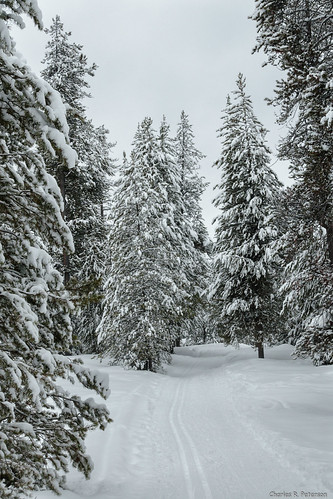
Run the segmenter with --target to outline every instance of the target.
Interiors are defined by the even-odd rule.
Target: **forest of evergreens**
[[[23,26],[23,15],[31,17],[38,28],[42,28],[40,10],[30,0],[10,0],[0,3],[1,118],[0,173],[0,497],[15,497],[45,486],[59,493],[70,463],[88,477],[93,466],[85,452],[84,440],[90,427],[104,428],[111,420],[107,409],[90,399],[84,400],[59,385],[58,379],[76,380],[106,398],[109,390],[106,380],[85,368],[75,354],[95,354],[128,368],[156,371],[170,361],[174,346],[220,341],[230,345],[249,344],[264,358],[264,347],[286,343],[293,345],[295,356],[310,358],[314,365],[333,364],[333,105],[333,6],[330,0],[257,0],[252,22],[257,25],[257,44],[254,50],[266,53],[268,63],[282,69],[283,80],[277,82],[272,103],[279,111],[279,122],[288,130],[279,147],[279,157],[289,162],[293,186],[284,188],[271,167],[272,157],[265,138],[267,131],[257,118],[246,85],[246,77],[240,73],[227,99],[218,136],[222,148],[215,166],[222,173],[213,202],[217,209],[214,242],[209,239],[200,204],[206,181],[200,175],[201,152],[196,148],[195,135],[188,115],[182,110],[174,138],[164,115],[155,126],[150,117],[143,117],[133,138],[132,149],[118,162],[112,158],[112,140],[104,126],[96,127],[87,114],[85,100],[89,95],[89,80],[98,69],[88,62],[83,47],[72,40],[58,15],[47,31],[48,38],[41,76],[34,75],[16,51],[9,26]]]

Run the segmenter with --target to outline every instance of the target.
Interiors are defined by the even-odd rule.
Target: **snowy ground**
[[[165,374],[128,371],[85,357],[85,364],[109,373],[112,393],[107,403],[114,421],[105,432],[95,431],[88,438],[88,450],[96,465],[90,481],[86,481],[74,470],[68,476],[68,490],[63,493],[63,499],[95,498],[101,499],[263,499],[273,497],[333,497],[333,366],[314,368],[309,361],[290,359],[292,348],[286,345],[267,350],[265,360],[257,359],[253,350],[245,346],[237,350],[217,344],[178,348],[171,365],[166,367]],[[47,499],[56,497],[48,491],[37,494],[38,499]]]

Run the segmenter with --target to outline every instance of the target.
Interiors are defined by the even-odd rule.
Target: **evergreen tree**
[[[105,306],[103,318],[99,328],[102,354],[111,356],[115,361],[136,369],[156,370],[162,363],[170,361],[170,351],[173,339],[171,325],[177,322],[181,310],[179,304],[182,300],[183,290],[180,286],[180,276],[176,273],[181,271],[179,255],[180,234],[174,219],[176,208],[170,196],[170,183],[175,183],[174,173],[166,168],[165,162],[161,160],[161,154],[157,137],[152,127],[152,119],[146,118],[139,126],[133,142],[133,149],[130,163],[125,157],[117,182],[111,205],[109,251],[111,262],[105,293]],[[177,197],[177,189],[172,195]]]
[[[85,454],[84,439],[90,426],[104,428],[109,418],[106,408],[89,399],[85,401],[60,386],[59,379],[76,379],[105,397],[108,392],[107,386],[97,375],[63,355],[69,348],[71,341],[71,327],[69,315],[72,306],[61,276],[54,266],[48,250],[63,247],[68,254],[74,249],[70,233],[61,216],[62,205],[61,194],[55,180],[46,171],[44,160],[47,154],[60,159],[69,168],[73,168],[77,157],[68,144],[68,129],[65,117],[65,108],[58,95],[48,84],[35,76],[16,52],[8,27],[12,22],[24,27],[22,14],[27,14],[42,29],[41,14],[35,3],[24,0],[2,3],[0,14],[1,50],[0,57],[1,126],[0,149],[0,340],[0,497],[18,497],[38,488],[46,487],[59,492],[70,463],[88,477],[92,467],[91,459]]]
[[[222,171],[221,182],[218,187],[221,191],[213,202],[220,212],[217,218],[216,237],[214,248],[214,257],[213,280],[210,293],[216,322],[223,338],[228,343],[236,344],[245,342],[257,347],[259,358],[264,356],[264,342],[271,342],[277,327],[278,312],[274,295],[274,269],[276,258],[272,245],[278,233],[273,220],[272,203],[280,185],[275,174],[269,166],[269,151],[265,143],[266,132],[255,116],[251,100],[245,93],[245,78],[240,74],[237,80],[237,88],[233,102],[228,98],[227,105],[222,118],[223,124],[219,132],[222,140],[222,150],[217,165]]]
[[[316,365],[333,363],[333,328],[331,311],[332,307],[332,270],[327,253],[327,244],[325,232],[318,222],[314,222],[309,215],[308,205],[309,201],[305,196],[299,185],[296,184],[286,191],[281,207],[280,218],[283,224],[283,235],[280,240],[280,246],[283,251],[285,263],[284,280],[281,290],[284,297],[284,309],[288,318],[289,340],[295,347],[295,355],[302,357],[310,357]]]
[[[280,145],[280,157],[290,160],[292,176],[295,180],[295,189],[305,202],[306,213],[303,209],[302,223],[291,237],[299,239],[301,228],[306,232],[310,231],[311,235],[300,252],[294,254],[295,261],[290,266],[296,273],[293,280],[295,291],[297,288],[297,280],[303,281],[305,264],[307,269],[307,279],[319,286],[309,294],[303,294],[298,291],[293,294],[302,313],[302,329],[306,339],[302,343],[302,348],[296,350],[304,355],[307,350],[309,356],[317,363],[319,358],[328,363],[326,352],[327,348],[332,349],[331,323],[333,318],[333,310],[329,299],[316,300],[313,295],[324,297],[333,284],[333,201],[332,197],[333,141],[332,129],[333,33],[332,2],[328,0],[289,0],[283,1],[257,0],[257,9],[253,17],[257,24],[258,34],[257,50],[263,49],[268,56],[269,62],[284,70],[284,79],[277,83],[276,96],[272,102],[281,106],[279,122],[288,125],[289,133]],[[316,261],[322,264],[322,270],[312,264],[306,265],[304,261],[313,262],[313,250],[316,255]],[[312,328],[313,323],[321,323],[321,327]],[[318,310],[314,312],[313,305],[318,303]],[[306,323],[311,330],[309,340]],[[318,279],[318,275],[323,275],[323,279]],[[315,272],[310,279],[311,271]],[[328,308],[323,308],[324,302]],[[301,299],[307,300],[302,304]],[[306,318],[306,310],[309,314]]]
[[[269,62],[281,68],[285,73],[285,78],[277,83],[276,96],[273,102],[281,106],[279,123],[288,124],[289,133],[280,146],[280,156],[291,161],[291,172],[296,181],[300,183],[310,202],[308,206],[313,220],[318,222],[326,231],[328,254],[333,265],[332,178],[333,157],[332,122],[333,34],[332,3],[328,0],[289,0],[285,1],[257,0],[257,10],[253,18],[257,22],[258,36],[257,50],[263,49],[268,55]]]
[[[199,165],[204,156],[195,146],[194,139],[194,134],[187,114],[182,111],[175,141],[176,159],[180,174],[180,188],[181,196],[184,207],[184,215],[186,222],[184,229],[184,240],[187,244],[189,256],[183,263],[190,287],[190,294],[184,306],[184,315],[182,336],[192,337],[192,342],[197,337],[204,334],[202,319],[205,313],[206,299],[206,292],[208,283],[209,263],[208,253],[211,245],[206,227],[202,217],[201,199],[205,186],[203,179],[199,175]],[[179,347],[180,336],[177,343]]]
[[[87,78],[94,75],[96,65],[89,66],[81,45],[70,43],[70,33],[65,32],[58,15],[49,30],[50,40],[47,45],[42,75],[60,94],[68,109],[67,114],[70,142],[78,155],[78,161],[75,167],[70,169],[65,164],[49,160],[48,165],[49,171],[55,176],[61,188],[65,204],[64,217],[72,232],[75,246],[75,253],[70,260],[67,254],[63,255],[63,271],[67,285],[78,296],[79,314],[72,317],[75,336],[78,336],[85,351],[95,351],[97,342],[96,329],[102,315],[101,292],[105,270],[105,255],[104,250],[107,234],[106,224],[103,213],[110,186],[109,177],[111,173],[110,146],[107,140],[107,132],[104,127],[96,128],[86,116],[86,111],[83,100],[89,96]]]
[[[179,338],[185,335],[184,328],[184,318],[187,314],[188,302],[193,292],[191,288],[192,284],[186,269],[193,256],[193,247],[192,240],[189,236],[189,232],[190,222],[184,201],[181,188],[181,171],[177,162],[177,155],[175,146],[175,142],[170,136],[170,127],[167,123],[165,117],[163,117],[160,128],[158,139],[158,151],[159,157],[158,166],[162,182],[165,187],[167,195],[166,197],[167,203],[164,208],[171,218],[172,234],[171,240],[173,256],[172,265],[174,278],[177,283],[178,289],[183,291],[178,295],[178,307],[182,312],[172,317],[170,323],[170,329],[171,351],[179,342]]]

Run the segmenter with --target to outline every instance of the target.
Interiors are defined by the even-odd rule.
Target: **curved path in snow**
[[[281,408],[274,405],[274,393],[267,392],[260,396],[265,381],[251,376],[252,371],[263,373],[264,378],[270,376],[269,363],[261,364],[259,371],[257,361],[250,350],[237,351],[217,349],[213,346],[177,348],[171,365],[166,367],[164,374],[126,371],[119,367],[95,366],[92,359],[85,360],[92,365],[110,373],[112,394],[107,403],[114,421],[105,432],[93,432],[88,439],[88,450],[96,466],[90,481],[86,482],[76,473],[71,472],[68,481],[69,490],[63,493],[63,499],[91,498],[96,499],[268,499],[272,497],[307,497],[300,492],[320,492],[321,490],[306,467],[296,461],[294,449],[277,433],[271,432],[259,425],[255,426],[251,417],[243,411],[254,411],[258,416],[265,410],[278,419]],[[283,382],[277,377],[277,390],[283,389]],[[51,495],[46,492],[37,498],[48,499]]]
[[[172,365],[167,368],[167,374],[161,377],[161,388],[154,409],[149,430],[152,445],[149,451],[151,458],[149,465],[153,470],[154,482],[148,484],[140,498],[153,499],[261,499],[272,497],[271,492],[293,492],[307,490],[301,475],[291,469],[260,442],[260,437],[244,425],[244,418],[237,411],[233,403],[233,393],[227,369],[221,369],[225,360],[219,356],[196,356],[196,350],[191,357],[189,349],[178,349],[178,354],[174,356]]]
[[[196,495],[205,499],[213,499],[209,484],[205,474],[203,466],[201,462],[200,451],[195,444],[190,431],[188,431],[183,419],[185,398],[188,383],[188,379],[185,377],[179,380],[169,415],[169,420],[177,445],[186,485],[186,489],[188,497],[195,497]],[[185,372],[187,374],[191,368]]]

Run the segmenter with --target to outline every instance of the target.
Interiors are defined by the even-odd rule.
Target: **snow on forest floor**
[[[291,358],[292,347],[285,345],[266,350],[266,359],[257,359],[255,350],[243,345],[238,350],[218,344],[177,348],[171,366],[166,366],[164,374],[126,370],[86,356],[82,357],[88,366],[109,373],[111,393],[107,403],[114,421],[105,431],[92,431],[87,440],[88,451],[96,466],[91,478],[88,482],[77,471],[71,471],[68,477],[68,489],[61,495],[65,499],[93,498],[100,499],[259,499],[274,497],[311,497],[308,493],[322,494],[313,497],[333,497],[333,366],[314,367],[309,361]],[[56,497],[50,492],[44,491],[37,494],[38,499],[47,499]]]

